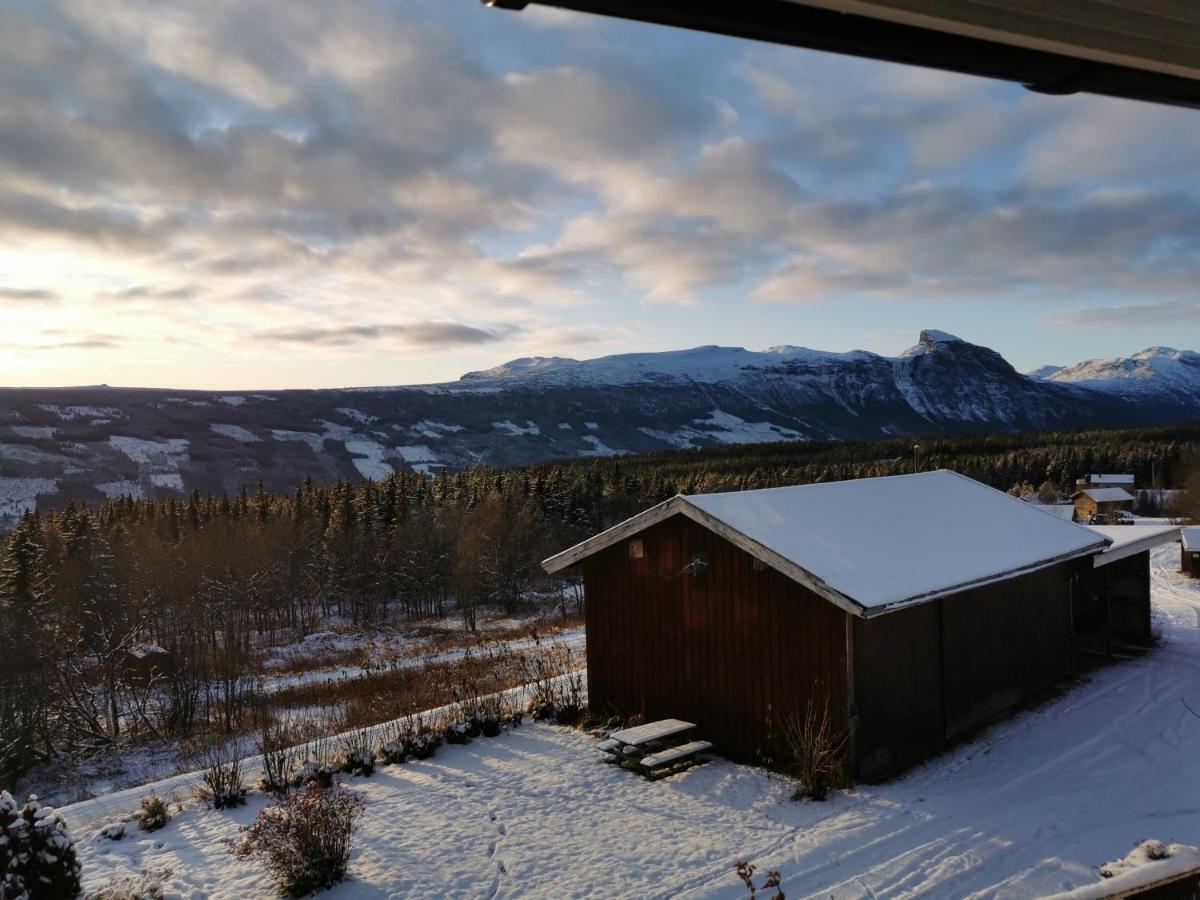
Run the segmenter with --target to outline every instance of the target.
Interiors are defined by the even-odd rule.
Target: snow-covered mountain
[[[1057,383],[1077,385],[1119,396],[1134,397],[1160,402],[1177,402],[1187,406],[1200,407],[1200,353],[1158,346],[1146,349],[1130,357],[1088,360],[1066,368],[1060,368],[1044,376],[1045,380]]]
[[[1200,354],[1150,350],[1131,359],[1080,364],[1036,379],[1019,373],[993,350],[929,329],[911,349],[894,358],[864,351],[834,353],[788,345],[760,351],[714,346],[659,353],[625,354],[586,360],[552,357],[522,358],[442,384],[331,390],[215,392],[107,388],[0,389],[0,528],[27,507],[77,500],[94,502],[117,495],[166,496],[190,489],[233,492],[260,479],[274,489],[287,489],[306,474],[318,480],[385,476],[401,470],[427,474],[481,464],[508,466],[555,458],[579,458],[735,443],[815,439],[863,439],[905,434],[1010,431],[1058,427],[1165,423],[1197,417]]]

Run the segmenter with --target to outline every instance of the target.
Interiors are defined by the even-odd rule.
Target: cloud
[[[59,294],[51,290],[39,288],[22,288],[0,287],[0,304],[11,302],[15,304],[48,305],[57,305],[62,302]]]
[[[1049,324],[1072,328],[1084,328],[1100,330],[1152,327],[1167,327],[1176,328],[1200,325],[1200,298],[1177,299],[1125,304],[1108,307],[1084,307],[1059,310],[1046,316],[1045,321]]]
[[[411,347],[423,349],[444,349],[497,342],[513,334],[516,328],[511,327],[488,329],[456,322],[426,321],[400,324],[372,324],[310,327],[259,331],[251,340],[280,344],[320,346],[338,348],[379,341],[396,340]]]

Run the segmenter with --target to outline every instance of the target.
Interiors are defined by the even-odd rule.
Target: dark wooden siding
[[[1070,588],[1072,564],[1066,563],[1023,576],[958,594],[942,600],[943,671],[946,736],[950,738],[988,720],[1033,693],[1066,676],[1071,671],[1074,645],[1071,629]]]
[[[856,741],[858,777],[868,780],[888,773],[942,742],[944,735],[942,700],[942,663],[940,629],[940,602],[932,602],[869,619],[856,619],[854,623],[854,660],[857,722]]]
[[[1073,657],[1070,610],[1071,563],[1065,564],[870,619],[856,620],[854,653],[857,724],[857,769],[859,777],[867,780],[887,775],[950,739],[992,718],[1071,672]]]
[[[768,747],[769,722],[819,696],[828,696],[837,726],[845,727],[848,707],[847,613],[770,568],[755,567],[752,556],[680,514],[642,532],[644,557],[631,560],[625,540],[584,560],[589,698],[594,709],[644,713],[648,718],[677,717],[698,723],[700,732],[723,756],[756,762]],[[682,572],[692,553],[708,553],[709,569],[696,577]]]

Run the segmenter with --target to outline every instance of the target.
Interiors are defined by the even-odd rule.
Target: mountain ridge
[[[1000,354],[947,333],[927,328],[913,347],[894,357],[864,351],[830,352],[787,344],[760,351],[712,345],[660,353],[631,353],[580,361],[564,357],[525,357],[439,384],[371,388],[265,391],[196,391],[126,388],[0,388],[0,528],[28,508],[130,495],[168,497],[193,489],[231,493],[260,479],[270,489],[285,490],[306,475],[319,481],[385,477],[401,470],[427,476],[482,464],[504,467],[557,458],[581,458],[737,443],[817,439],[867,439],[912,434],[944,434],[1162,424],[1200,418],[1194,375],[1200,376],[1200,354],[1157,348],[1114,361],[1086,361],[1039,378],[1018,373]]]

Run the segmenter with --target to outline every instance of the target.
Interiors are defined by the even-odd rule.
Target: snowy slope
[[[1047,376],[1046,380],[1054,383],[1080,385],[1095,390],[1121,395],[1157,398],[1174,398],[1180,401],[1200,405],[1200,353],[1177,350],[1162,346],[1148,348],[1130,357],[1089,360],[1057,371]]]
[[[0,477],[12,479],[9,493],[40,485],[46,489],[0,508],[0,532],[13,525],[15,510],[33,504],[99,503],[116,491],[156,498],[193,490],[234,493],[261,479],[269,489],[288,491],[305,475],[322,482],[412,472],[428,476],[482,464],[512,466],[562,458],[581,458],[738,443],[789,440],[867,439],[910,434],[971,433],[1059,428],[1166,424],[1196,418],[1200,402],[1198,354],[1158,351],[1109,379],[1113,366],[1069,369],[1042,380],[1020,374],[995,351],[929,328],[911,349],[895,357],[861,351],[827,352],[786,344],[760,351],[716,346],[578,360],[560,357],[526,357],[440,385],[237,393],[106,388],[0,389]]]
[[[738,858],[781,871],[787,897],[1025,897],[1051,894],[1099,882],[1098,865],[1123,856],[1147,836],[1194,841],[1200,780],[1200,722],[1186,713],[1180,700],[1200,705],[1200,585],[1177,574],[1178,550],[1169,545],[1152,553],[1154,617],[1163,642],[1147,656],[1098,671],[1058,699],[996,726],[897,781],[840,792],[823,804],[789,801],[789,783],[721,760],[654,783],[600,763],[594,740],[577,731],[530,724],[498,739],[442,749],[429,761],[382,769],[373,778],[348,780],[368,801],[347,882],[328,893],[330,900],[366,897],[745,897],[731,867]],[[102,821],[77,826],[87,890],[113,875],[170,868],[167,889],[184,898],[266,896],[269,889],[262,870],[227,856],[221,843],[254,817],[261,799],[229,814],[192,806],[162,831],[114,842],[93,835]],[[84,822],[83,806],[62,809],[69,823]]]

